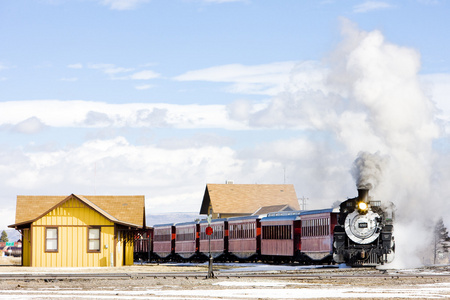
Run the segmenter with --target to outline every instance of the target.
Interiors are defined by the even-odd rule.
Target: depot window
[[[58,228],[48,227],[47,226],[45,233],[46,234],[45,239],[46,241],[45,246],[46,244],[45,251],[48,252],[58,252]]]
[[[100,228],[88,228],[88,252],[100,252]]]

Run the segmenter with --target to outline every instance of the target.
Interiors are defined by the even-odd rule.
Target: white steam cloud
[[[387,42],[381,32],[377,30],[369,32],[361,31],[352,23],[347,20],[342,20],[343,41],[327,59],[322,84],[318,82],[313,86],[302,86],[296,89],[296,83],[292,82],[287,92],[273,99],[262,109],[250,114],[248,123],[254,126],[267,127],[274,123],[279,127],[305,129],[330,138],[327,161],[332,154],[341,159],[332,166],[326,166],[326,171],[347,165],[347,170],[356,158],[353,174],[358,184],[372,186],[371,196],[379,200],[394,203],[397,209],[396,245],[398,266],[407,266],[409,262],[416,264],[421,260],[413,258],[423,257],[423,249],[429,241],[428,227],[439,217],[436,213],[445,203],[444,197],[433,194],[433,190],[449,189],[443,185],[433,188],[434,163],[433,142],[440,134],[435,118],[436,110],[433,103],[425,94],[419,77],[420,63],[420,54],[413,49],[400,46]],[[338,185],[336,181],[328,183],[329,177],[315,178],[325,184],[329,184],[327,190],[333,189],[335,193],[348,191]],[[346,177],[340,176],[340,185],[347,184]],[[415,245],[412,240],[416,241],[418,236],[422,239]],[[292,78],[299,78],[293,74]]]
[[[364,168],[357,179],[368,182],[357,182],[376,186],[373,195],[384,201],[393,201],[397,208],[397,229],[395,234],[397,241],[397,266],[410,266],[419,262],[418,256],[428,244],[427,225],[436,220],[435,210],[429,209],[438,207],[441,200],[434,197],[431,192],[432,164],[432,143],[439,133],[434,117],[435,110],[432,102],[425,95],[419,80],[420,56],[415,50],[387,43],[380,31],[366,32],[359,31],[354,25],[344,21],[344,41],[335,54],[338,61],[331,73],[330,82],[349,102],[349,107],[353,112],[364,116],[357,125],[366,128],[364,136],[347,137],[342,141],[351,152],[357,149],[371,152],[376,151],[383,154],[371,155],[363,154],[356,161],[356,165]],[[420,243],[410,243],[418,237],[422,237]],[[357,143],[349,140],[359,139]]]
[[[360,166],[366,166],[358,179],[369,181],[365,183],[377,186],[372,195],[384,201],[393,201],[397,208],[397,220],[395,237],[397,241],[396,266],[401,267],[417,265],[430,240],[428,224],[433,223],[438,216],[434,215],[441,199],[433,197],[431,185],[433,158],[432,149],[432,141],[438,137],[439,131],[434,118],[435,109],[433,103],[425,95],[419,80],[420,56],[415,50],[388,43],[379,31],[367,32],[359,31],[354,25],[344,21],[344,42],[335,54],[340,61],[332,71],[330,81],[341,94],[346,96],[352,111],[363,115],[361,126],[366,127],[365,136],[354,136],[349,139],[360,139],[359,143],[342,140],[352,152],[356,146],[362,150],[380,153],[384,156],[363,154],[355,163]],[[420,236],[420,242],[412,243],[416,238]]]

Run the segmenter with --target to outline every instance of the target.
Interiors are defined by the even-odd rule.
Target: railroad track
[[[174,279],[202,279],[206,278],[207,272],[186,272],[174,273],[169,273],[18,273],[0,274],[0,280],[22,280],[26,281],[31,280],[58,281],[56,280],[91,280],[96,279],[103,280],[126,279],[130,280],[145,279],[165,279],[169,278]],[[387,273],[353,274],[339,274],[327,273],[321,274],[299,273],[266,273],[262,272],[256,273],[231,273],[225,272],[223,273],[217,272],[214,277],[219,279],[242,278],[274,278],[297,279],[311,280],[332,279],[361,278],[399,279],[400,278],[449,278],[450,274],[432,274],[428,273],[422,274],[391,274]]]

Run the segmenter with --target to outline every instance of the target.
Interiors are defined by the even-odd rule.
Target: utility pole
[[[300,203],[300,210],[306,210],[306,201],[309,199],[304,197],[304,196],[301,196],[303,197],[298,199]]]
[[[209,212],[208,219],[208,226],[205,231],[208,236],[209,244],[209,257],[208,270],[207,279],[211,279],[214,278],[214,274],[212,269],[213,263],[213,258],[211,254],[211,236],[213,232],[211,225],[212,213],[212,209],[211,207]]]

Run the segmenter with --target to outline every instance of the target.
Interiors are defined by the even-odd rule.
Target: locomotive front
[[[338,222],[334,230],[333,254],[333,258],[336,263],[345,263],[352,266],[373,266],[391,262],[394,258],[395,246],[393,232],[393,222],[394,208],[392,203],[382,206],[380,201],[371,201],[368,194],[369,190],[362,188],[358,190],[358,197],[346,200],[340,204],[340,208]]]

